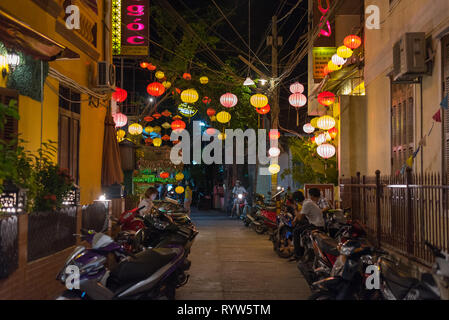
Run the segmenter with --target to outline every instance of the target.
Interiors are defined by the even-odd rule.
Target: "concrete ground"
[[[213,211],[197,212],[192,211],[192,218],[198,229],[199,233],[192,247],[192,252],[188,258],[193,262],[189,271],[190,277],[189,282],[183,287],[177,290],[176,300],[291,300],[306,299],[310,294],[310,290],[305,280],[297,268],[295,263],[278,257],[267,235],[259,235],[252,230],[244,226],[240,220],[231,219],[220,212]]]

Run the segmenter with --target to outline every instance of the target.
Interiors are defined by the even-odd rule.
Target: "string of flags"
[[[447,110],[449,107],[449,92],[443,99],[437,112],[433,115],[432,119],[433,119],[432,125],[428,133],[419,141],[418,146],[411,156],[407,159],[405,164],[401,167],[400,172],[401,176],[402,175],[404,174],[407,167],[412,168],[413,166],[414,160],[422,149],[426,146],[427,139],[431,134],[435,124],[435,122],[439,122],[440,123],[442,122],[441,113],[441,108],[443,108]]]

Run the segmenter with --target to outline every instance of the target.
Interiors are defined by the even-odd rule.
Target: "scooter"
[[[247,206],[245,196],[244,194],[239,194],[235,197],[236,201],[237,202],[233,204],[233,208],[231,210],[231,218],[235,217],[234,216],[234,214],[237,218],[242,219],[242,213],[246,212],[246,210],[245,210]]]
[[[282,258],[289,258],[293,255],[294,251],[293,240],[293,224],[294,216],[288,212],[283,210],[277,217],[277,229],[273,236],[273,247],[277,254]]]

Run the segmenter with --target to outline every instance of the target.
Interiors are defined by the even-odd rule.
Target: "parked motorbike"
[[[290,213],[284,210],[282,210],[278,216],[277,214],[277,229],[273,236],[273,248],[281,258],[289,258],[293,255],[294,251],[293,238],[293,224],[294,216]]]

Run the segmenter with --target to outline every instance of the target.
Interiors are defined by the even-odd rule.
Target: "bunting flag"
[[[439,109],[434,115],[432,118],[435,122],[441,122],[441,109]]]

